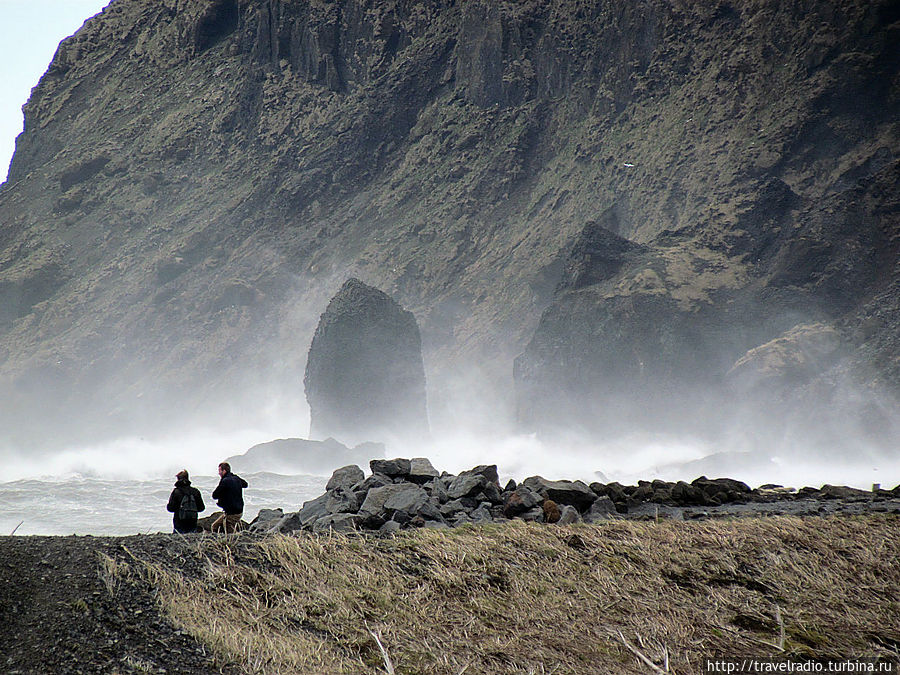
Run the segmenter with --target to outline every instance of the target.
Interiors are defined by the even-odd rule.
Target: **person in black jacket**
[[[217,470],[220,476],[220,483],[212,493],[212,497],[217,500],[219,507],[223,509],[223,513],[214,521],[211,527],[212,531],[216,532],[221,529],[228,533],[236,531],[241,521],[244,505],[242,494],[242,489],[248,487],[248,483],[243,479],[232,473],[230,465],[226,462],[221,462]]]
[[[187,470],[182,470],[176,474],[176,480],[175,487],[170,496],[167,507],[168,511],[173,513],[173,533],[191,533],[197,530],[198,513],[206,509],[200,492],[197,488],[192,487]]]

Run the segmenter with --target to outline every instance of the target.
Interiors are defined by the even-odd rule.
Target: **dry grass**
[[[250,673],[433,673],[437,674],[568,673],[700,673],[703,657],[732,655],[814,657],[900,656],[900,520],[895,515],[818,519],[777,518],[697,523],[613,522],[598,526],[555,527],[520,523],[442,531],[420,530],[381,540],[342,536],[203,539],[194,553],[206,562],[201,578],[189,578],[161,564],[144,559],[142,576],[157,587],[166,613],[225,660],[239,663]]]

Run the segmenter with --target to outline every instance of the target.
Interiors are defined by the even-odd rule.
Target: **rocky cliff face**
[[[513,361],[517,354],[518,410],[523,425],[541,427],[564,413],[577,424],[592,418],[609,390],[626,393],[627,407],[651,394],[660,410],[688,381],[693,393],[717,384],[744,354],[801,324],[824,322],[847,342],[841,370],[862,383],[900,384],[898,322],[898,7],[895,1],[718,3],[573,1],[527,2],[225,0],[116,0],[61,47],[25,109],[26,125],[0,196],[0,427],[11,440],[62,441],[226,417],[248,421],[272,399],[299,410],[305,354],[320,309],[349,273],[386,290],[420,320],[433,414],[456,410],[474,389],[509,407]],[[554,391],[573,405],[557,406]]]

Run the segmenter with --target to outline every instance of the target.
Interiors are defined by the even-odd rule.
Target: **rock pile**
[[[739,481],[727,478],[708,479],[704,476],[691,482],[640,481],[636,486],[547,479],[537,476],[526,478],[520,485],[511,480],[501,487],[496,465],[480,465],[456,475],[438,472],[426,458],[402,459],[372,459],[368,478],[360,467],[351,465],[336,470],[326,485],[326,493],[304,504],[299,511],[285,514],[279,509],[262,511],[250,527],[251,531],[288,533],[300,530],[316,532],[365,530],[385,534],[414,527],[447,528],[469,523],[480,524],[518,519],[535,522],[570,524],[582,522],[591,523],[620,515],[641,517],[650,503],[663,507],[713,507],[725,504],[765,503],[803,499],[870,500],[879,495],[848,487],[824,486],[820,489],[804,488],[799,491],[770,484],[754,489]],[[900,497],[900,485],[892,491],[880,491],[885,499]]]

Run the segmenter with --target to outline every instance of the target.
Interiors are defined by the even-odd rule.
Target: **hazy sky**
[[[5,180],[15,145],[15,138],[23,129],[22,107],[50,63],[60,41],[77,31],[86,19],[101,11],[111,0],[0,0],[0,182]]]

